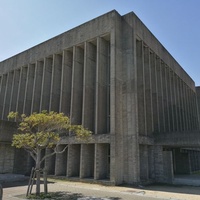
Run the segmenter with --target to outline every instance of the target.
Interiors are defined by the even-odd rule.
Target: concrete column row
[[[69,145],[65,152],[61,154],[56,154],[56,156],[47,158],[45,161],[45,166],[47,170],[48,174],[59,176],[75,177],[84,178],[93,178],[97,180],[102,179],[107,179],[109,178],[110,168],[110,145],[108,144],[72,144],[74,145]],[[47,149],[45,154],[47,154],[51,153],[51,150]],[[62,145],[61,144],[60,149],[61,150],[66,146]]]
[[[65,50],[61,53],[52,55],[36,62],[7,73],[0,76],[0,107],[1,119],[7,120],[7,116],[10,111],[17,111],[28,115],[34,112],[41,112],[42,110],[62,112],[71,117],[72,124],[82,124],[96,134],[109,133],[110,125],[110,45],[109,41],[99,37],[90,42],[86,42],[79,46],[75,46]]]
[[[137,40],[136,45],[137,67],[137,90],[138,112],[138,119],[139,135],[148,135],[154,132],[169,132],[178,131],[199,130],[198,118],[197,105],[196,93],[191,89],[186,84],[182,79],[173,72],[169,66],[168,66],[153,52],[141,41]]]

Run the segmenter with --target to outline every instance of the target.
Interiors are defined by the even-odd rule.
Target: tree
[[[71,136],[81,140],[87,140],[91,135],[91,131],[87,130],[80,125],[71,125],[69,117],[66,116],[62,113],[42,111],[41,113],[34,113],[27,117],[25,114],[20,115],[16,112],[10,112],[7,119],[16,119],[17,123],[19,121],[17,133],[13,135],[12,146],[18,148],[22,148],[29,152],[35,162],[36,178],[36,195],[40,195],[40,172],[41,164],[46,158],[55,154],[64,152],[67,147],[67,144],[62,151],[57,150],[59,145],[60,145],[61,141],[64,137]],[[53,152],[47,155],[42,156],[42,150],[47,149],[45,148],[53,149]]]

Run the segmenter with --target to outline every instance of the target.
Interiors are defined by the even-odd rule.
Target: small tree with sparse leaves
[[[36,195],[40,195],[40,172],[41,164],[46,158],[51,156],[57,153],[61,153],[65,151],[67,147],[67,144],[62,151],[58,151],[58,147],[61,143],[62,138],[71,135],[78,139],[84,140],[88,140],[91,136],[91,132],[80,125],[72,125],[69,118],[62,113],[42,111],[41,113],[34,113],[27,117],[25,114],[20,115],[16,112],[10,112],[7,119],[15,119],[19,124],[17,133],[13,135],[12,146],[18,148],[22,148],[29,152],[35,162],[36,178]],[[41,151],[48,148],[54,150],[50,154],[42,155]]]

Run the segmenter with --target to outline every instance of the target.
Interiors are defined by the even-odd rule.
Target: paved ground
[[[54,183],[49,183],[49,192],[58,192],[59,195],[61,200],[94,200],[151,200],[200,200],[200,187],[182,186],[154,185],[142,188],[137,188],[125,186],[116,186],[118,187],[110,186],[104,186],[96,184],[92,184],[76,182],[57,181]],[[27,188],[26,183],[27,185],[27,179],[22,181],[5,182],[3,183],[4,189],[3,200],[20,200],[22,196],[26,193]]]
[[[176,175],[174,179],[174,184],[181,185],[179,184],[189,185],[196,186],[200,186],[200,175],[198,174],[191,174],[189,175]]]

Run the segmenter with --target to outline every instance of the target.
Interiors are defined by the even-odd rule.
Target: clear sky
[[[16,54],[40,43],[79,25],[114,9],[118,11],[122,15],[132,11],[136,14],[157,38],[185,70],[192,78],[195,82],[197,86],[200,86],[200,0],[0,0],[0,62]]]

